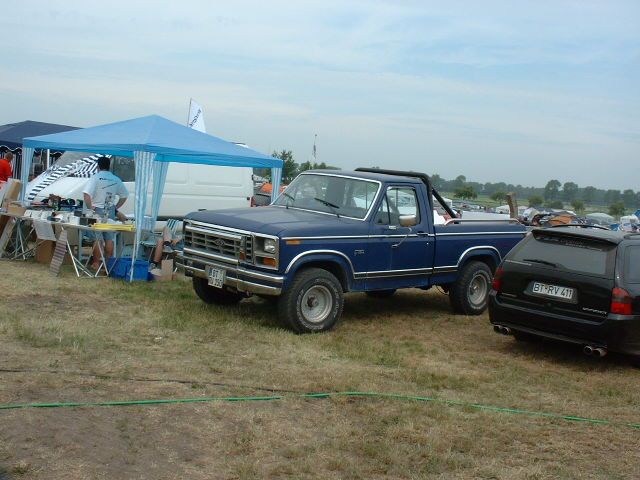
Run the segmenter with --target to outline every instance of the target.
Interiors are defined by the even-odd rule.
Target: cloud
[[[264,150],[290,148],[305,161],[315,132],[320,135],[319,149],[326,162],[350,167],[362,163],[383,165],[397,164],[447,175],[510,175],[501,179],[524,184],[535,176],[529,164],[540,166],[542,176],[550,169],[561,169],[566,175],[584,176],[585,183],[608,182],[636,188],[626,171],[634,168],[640,144],[640,100],[635,92],[640,75],[640,5],[636,2],[467,2],[379,1],[231,2],[185,1],[181,2],[49,0],[46,4],[29,0],[10,4],[4,11],[11,18],[24,20],[5,23],[2,53],[7,67],[0,79],[5,122],[29,118],[81,125],[92,125],[155,112],[181,122],[190,96],[202,103],[211,132],[226,138],[245,141]],[[620,167],[604,179],[594,173],[598,161],[614,162]],[[424,158],[439,159],[425,165]],[[586,161],[593,169],[580,168]]]

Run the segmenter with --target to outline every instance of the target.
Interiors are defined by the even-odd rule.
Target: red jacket
[[[12,171],[11,164],[4,158],[0,158],[0,181],[5,181],[5,182],[10,178],[12,177]]]

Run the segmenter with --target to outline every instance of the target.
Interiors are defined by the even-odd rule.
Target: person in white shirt
[[[108,218],[115,219],[119,213],[118,210],[126,201],[128,197],[128,192],[121,179],[109,171],[110,165],[110,157],[101,156],[97,161],[99,170],[87,183],[83,191],[85,208],[89,211],[94,210],[97,214],[107,216]],[[100,250],[97,242],[103,240],[105,245],[104,253],[106,258],[113,257],[115,233],[111,232],[100,232],[96,234],[96,243],[94,244],[92,268],[97,271],[100,266]]]

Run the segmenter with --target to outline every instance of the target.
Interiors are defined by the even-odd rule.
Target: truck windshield
[[[322,174],[302,174],[297,177],[278,198],[273,204],[276,205],[297,208],[359,219],[364,219],[376,197],[379,187],[379,182]]]

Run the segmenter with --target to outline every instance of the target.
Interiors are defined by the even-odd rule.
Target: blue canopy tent
[[[136,258],[143,230],[152,230],[155,224],[163,192],[169,162],[201,164],[238,167],[271,168],[273,181],[273,199],[278,193],[283,163],[281,159],[271,157],[155,115],[138,118],[84,129],[40,136],[25,138],[23,144],[21,199],[24,199],[30,166],[35,149],[50,149],[88,152],[133,157],[136,177],[135,186],[134,213],[136,221],[136,235],[132,263]],[[153,183],[151,203],[148,208],[147,194],[152,177]]]

